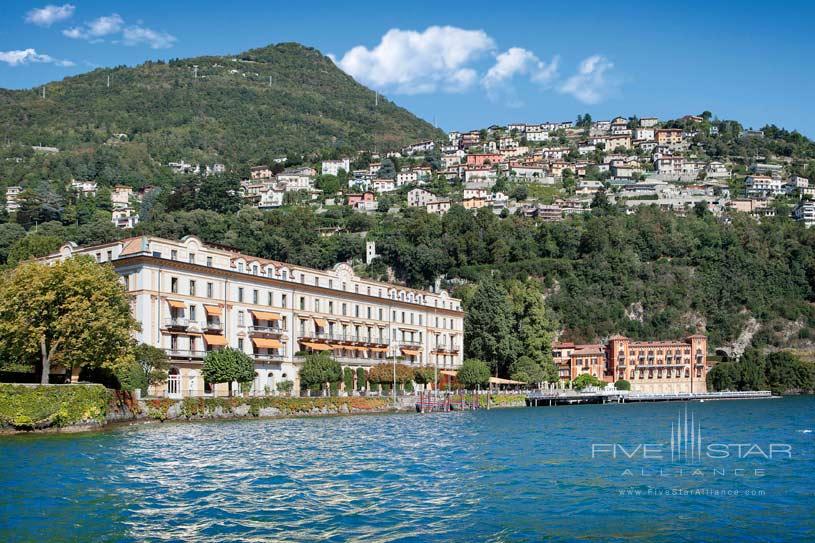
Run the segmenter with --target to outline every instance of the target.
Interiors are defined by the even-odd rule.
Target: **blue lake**
[[[527,408],[429,415],[396,415],[140,425],[81,435],[20,436],[0,438],[0,542],[113,541],[469,541],[805,541],[815,541],[815,397],[797,397],[778,400]],[[692,447],[684,435],[685,409],[695,422]],[[675,454],[671,460],[672,423]],[[689,450],[697,451],[691,464]]]

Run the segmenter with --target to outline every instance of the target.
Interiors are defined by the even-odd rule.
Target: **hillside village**
[[[587,115],[576,122],[519,123],[465,132],[451,131],[446,142],[422,141],[383,155],[362,153],[358,157],[327,160],[313,166],[282,167],[283,159],[271,167],[265,164],[250,168],[251,176],[241,182],[242,194],[247,203],[262,208],[276,208],[287,203],[286,193],[302,193],[300,201],[318,204],[345,204],[365,213],[376,211],[383,196],[392,204],[426,208],[427,213],[444,214],[456,203],[470,210],[488,207],[497,215],[518,214],[553,221],[587,211],[598,193],[629,209],[646,204],[683,214],[695,206],[704,206],[717,217],[731,211],[745,212],[759,219],[777,213],[774,202],[790,204],[794,217],[809,226],[815,223],[815,204],[809,202],[815,191],[805,176],[795,174],[790,164],[758,156],[735,160],[709,158],[701,144],[700,134],[716,139],[719,128],[706,117],[690,115],[668,123],[655,118],[622,118],[594,121]],[[338,178],[341,197],[319,189],[326,176]],[[747,139],[765,137],[761,131],[743,130],[737,137]]]
[[[364,214],[380,211],[396,212],[403,207],[423,208],[430,214],[445,214],[454,204],[469,209],[489,208],[500,217],[517,214],[545,221],[559,221],[571,215],[588,211],[595,198],[602,197],[631,211],[648,204],[683,215],[696,206],[702,206],[718,217],[741,211],[759,219],[785,212],[808,227],[815,224],[815,189],[803,174],[806,164],[782,156],[715,156],[709,150],[735,122],[713,120],[707,113],[665,122],[653,117],[617,117],[610,120],[592,120],[588,114],[572,122],[518,123],[464,132],[450,131],[446,140],[417,142],[397,150],[382,153],[359,151],[356,155],[309,161],[300,158],[278,157],[269,164],[247,165],[238,190],[245,205],[269,210],[289,205],[310,205],[318,208],[347,205]],[[136,190],[123,184],[111,188],[111,220],[118,228],[131,229],[139,222],[138,207],[142,197],[153,188],[149,185]],[[175,176],[224,176],[233,178],[241,173],[227,170],[223,163],[193,164],[181,158],[166,165]],[[96,181],[72,180],[68,189],[78,197],[97,194]],[[24,187],[12,185],[5,190],[5,210],[16,213]],[[768,137],[762,131],[740,129],[730,137],[748,144]]]

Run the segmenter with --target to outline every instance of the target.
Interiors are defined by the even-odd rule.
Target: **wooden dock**
[[[742,400],[753,399],[773,399],[771,392],[767,391],[719,392],[691,393],[642,393],[613,390],[604,390],[581,391],[565,389],[567,390],[549,390],[532,392],[526,396],[526,406],[549,406],[583,404],[630,403],[657,402],[698,401]]]

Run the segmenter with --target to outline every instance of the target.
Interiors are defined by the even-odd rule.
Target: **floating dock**
[[[625,391],[610,390],[579,391],[575,390],[547,390],[532,392],[526,396],[526,406],[549,406],[583,404],[662,402],[693,401],[734,400],[759,399],[770,399],[774,397],[769,391],[715,392],[693,393],[641,393]]]

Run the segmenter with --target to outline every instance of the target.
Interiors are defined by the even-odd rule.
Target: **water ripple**
[[[796,458],[775,466],[765,478],[723,481],[738,488],[767,491],[765,496],[724,499],[701,496],[621,496],[621,488],[646,493],[655,481],[623,476],[618,462],[591,459],[591,442],[626,442],[661,439],[679,404],[498,410],[464,413],[210,422],[126,427],[99,434],[64,436],[24,436],[0,440],[0,541],[136,541],[140,542],[323,541],[331,542],[528,541],[756,541],[813,540],[815,532],[812,516],[815,469],[812,436],[799,430],[813,426],[813,398],[799,398],[768,402],[716,402],[693,406],[709,432],[735,440],[794,443]],[[705,481],[679,482],[690,488],[702,487]]]

